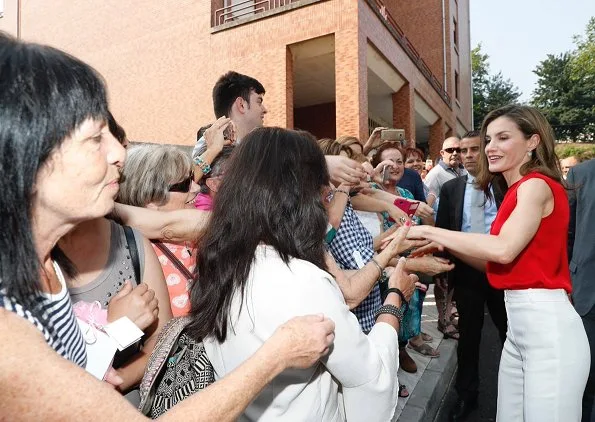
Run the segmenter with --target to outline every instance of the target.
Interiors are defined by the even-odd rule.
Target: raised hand
[[[223,116],[216,121],[205,131],[204,135],[207,146],[207,148],[215,151],[220,152],[225,145],[229,145],[235,141],[235,126],[230,118]]]
[[[382,130],[388,129],[385,127],[376,127],[371,134],[369,138],[364,145],[363,149],[364,153],[366,153],[370,150],[376,147],[382,142],[381,138],[381,134]]]

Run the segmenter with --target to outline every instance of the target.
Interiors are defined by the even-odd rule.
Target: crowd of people
[[[89,417],[131,421],[160,416],[165,420],[326,421],[391,421],[399,400],[411,393],[398,379],[397,370],[418,371],[410,352],[434,359],[441,354],[421,325],[422,307],[429,284],[434,283],[439,330],[444,337],[458,340],[457,402],[449,419],[463,421],[477,404],[479,349],[485,304],[497,328],[503,348],[499,375],[497,421],[591,421],[595,389],[590,350],[595,346],[595,294],[588,284],[595,255],[589,223],[594,212],[595,162],[582,163],[564,174],[554,151],[555,137],[545,118],[532,107],[513,105],[491,111],[479,131],[445,139],[435,166],[424,151],[404,142],[382,140],[383,127],[374,129],[367,141],[348,136],[319,140],[306,131],[264,126],[266,88],[257,79],[232,71],[220,77],[212,90],[216,121],[200,128],[192,156],[172,146],[132,143],[109,110],[105,82],[93,68],[62,51],[0,35],[0,165],[6,181],[0,195],[0,344],[0,420],[72,420]]]

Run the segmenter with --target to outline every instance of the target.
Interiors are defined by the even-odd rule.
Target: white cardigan
[[[396,408],[398,393],[398,334],[388,323],[377,323],[367,337],[361,330],[356,318],[349,310],[338,286],[330,275],[309,262],[297,259],[290,259],[289,265],[284,264],[275,249],[269,246],[258,246],[249,276],[244,303],[240,313],[240,294],[235,295],[231,310],[232,328],[228,332],[225,342],[220,344],[213,337],[205,340],[205,348],[215,370],[216,379],[225,376],[252,355],[273,333],[278,326],[295,316],[322,313],[334,321],[336,326],[334,344],[329,355],[311,368],[303,370],[289,369],[277,376],[248,407],[240,421],[329,421],[390,421]]]

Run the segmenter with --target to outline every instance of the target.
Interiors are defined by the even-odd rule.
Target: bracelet
[[[349,198],[349,192],[341,189],[334,189],[334,192],[337,193],[342,193],[348,196]]]
[[[381,306],[375,314],[375,319],[379,319],[377,318],[382,314],[389,314],[395,316],[398,320],[400,324],[402,320],[406,311],[403,307],[397,307],[393,305],[388,304],[390,305],[385,305]]]
[[[398,294],[401,300],[401,304],[404,305],[406,305],[408,308],[408,302],[405,297],[401,290],[397,288],[388,288],[384,293],[386,298],[390,293],[394,293]]]
[[[380,278],[381,277],[383,273],[383,269],[377,261],[373,258],[371,258],[370,262],[372,262],[376,266],[380,273],[378,278]]]
[[[201,170],[204,176],[211,172],[211,168],[209,164],[199,156],[194,159],[194,164],[198,166]]]

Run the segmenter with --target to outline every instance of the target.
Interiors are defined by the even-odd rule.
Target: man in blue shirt
[[[484,307],[486,303],[491,317],[498,330],[503,345],[506,337],[507,320],[502,291],[492,288],[488,283],[485,273],[478,271],[459,260],[454,259],[456,268],[449,273],[449,286],[454,287],[454,296],[459,314],[458,372],[455,385],[459,398],[450,415],[450,421],[461,421],[466,419],[477,404],[479,378],[478,369],[480,341],[484,315]],[[503,196],[496,188],[492,188],[492,198],[486,201],[484,193],[475,187],[474,183],[478,170],[478,163],[480,155],[480,140],[478,132],[469,132],[460,142],[462,161],[468,175],[445,182],[440,192],[440,199],[436,222],[437,227],[466,232],[489,233],[492,224]]]

